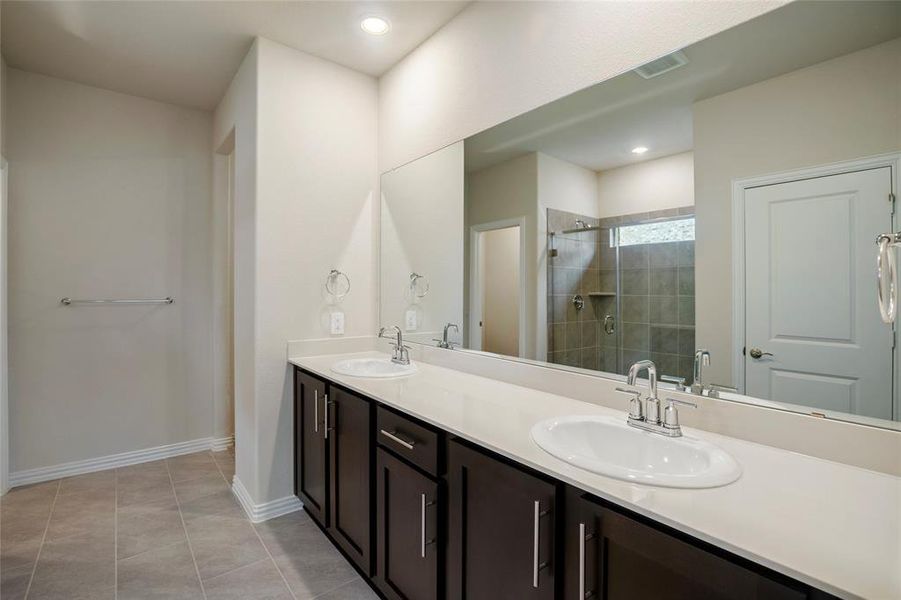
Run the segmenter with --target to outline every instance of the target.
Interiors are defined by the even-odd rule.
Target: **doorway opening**
[[[474,349],[509,356],[525,356],[525,332],[523,303],[525,296],[525,278],[524,223],[520,218],[472,226],[471,234],[472,257],[471,262],[471,288],[470,343]]]

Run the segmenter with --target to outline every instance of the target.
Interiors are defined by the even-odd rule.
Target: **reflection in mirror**
[[[407,341],[431,343],[442,335],[448,323],[461,324],[463,312],[462,281],[463,271],[463,143],[459,142],[385,174],[381,177],[380,322],[383,327],[401,326]]]
[[[897,388],[899,359],[893,327],[882,322],[875,295],[876,236],[899,230],[894,206],[901,152],[901,2],[796,2],[612,79],[539,108],[465,140],[465,197],[459,198],[460,183],[448,184],[459,204],[462,233],[448,240],[449,210],[425,211],[384,231],[382,243],[408,245],[407,254],[460,258],[441,292],[447,305],[428,317],[430,330],[450,321],[461,323],[464,347],[620,377],[638,360],[651,359],[666,382],[698,393],[884,426],[901,419]],[[383,290],[382,311],[398,321],[408,306]],[[393,271],[392,258],[383,252],[382,267]],[[406,263],[397,273],[398,282],[412,266]],[[407,223],[428,235],[410,235]]]

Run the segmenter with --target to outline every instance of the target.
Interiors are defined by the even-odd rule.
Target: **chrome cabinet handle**
[[[550,509],[543,511],[540,510],[540,501],[536,500],[534,504],[533,539],[533,588],[539,588],[539,572],[548,566],[548,562],[543,563],[539,562],[540,537],[540,518],[550,513]]]
[[[773,354],[769,352],[765,352],[758,348],[752,348],[749,352],[750,356],[755,359],[759,359],[765,356],[773,356]]]
[[[428,503],[426,493],[421,493],[421,558],[426,558],[426,547],[436,541],[434,539],[430,540],[427,539],[427,524],[426,522],[427,508],[434,505],[434,501]]]
[[[410,451],[414,449],[415,441],[411,440],[405,440],[398,436],[396,431],[394,432],[390,432],[383,429],[379,431],[380,433],[391,440],[397,443]]]
[[[533,536],[533,588],[539,588],[539,542],[540,538],[539,531],[540,509],[540,505],[539,501],[534,501],[534,513]]]
[[[324,394],[323,398],[324,416],[324,438],[328,440],[330,428],[329,423],[329,406],[335,403],[333,402],[328,402],[328,395]]]
[[[318,433],[319,429],[318,420],[319,422],[318,399],[318,390],[314,390],[314,433]]]
[[[586,548],[585,544],[586,540],[585,535],[585,523],[580,523],[579,526],[579,599],[584,600],[585,596],[585,558]]]

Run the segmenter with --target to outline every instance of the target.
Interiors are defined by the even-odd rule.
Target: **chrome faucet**
[[[454,323],[447,323],[443,329],[443,337],[441,340],[435,339],[432,340],[438,342],[438,347],[445,349],[453,349],[454,343],[448,339],[448,331],[452,328],[455,332],[459,332],[458,326]]]
[[[396,332],[396,342],[391,343],[394,349],[394,352],[391,360],[395,363],[403,365],[410,365],[409,350],[411,349],[403,343],[403,336],[401,328],[395,325],[392,329]],[[379,332],[379,337],[383,337],[383,334],[388,330],[384,327],[382,327]]]
[[[710,366],[710,354],[708,350],[704,349],[699,349],[695,351],[693,371],[693,380],[690,388],[692,393],[698,395],[703,395],[704,388],[703,379],[703,366]]]
[[[630,367],[627,378],[627,384],[634,387],[639,373],[644,370],[648,372],[649,388],[649,393],[643,408],[641,400],[641,392],[635,389],[615,388],[620,392],[632,395],[627,423],[631,426],[670,437],[678,437],[682,435],[675,404],[697,407],[692,403],[672,398],[666,398],[667,405],[661,418],[660,402],[657,396],[657,371],[656,366],[652,361],[643,360],[635,363]]]
[[[705,391],[707,391],[707,395],[712,398],[720,398],[720,392],[726,391],[729,392],[738,392],[737,388],[730,386],[715,384],[706,385],[703,381],[703,367],[710,365],[710,352],[705,349],[698,349],[695,353],[693,373],[693,381],[690,387],[691,393],[703,396]]]

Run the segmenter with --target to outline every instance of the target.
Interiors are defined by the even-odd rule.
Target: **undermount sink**
[[[741,477],[741,467],[730,455],[716,445],[691,437],[670,438],[634,428],[617,418],[605,416],[568,416],[546,420],[535,425],[531,431],[532,441],[550,454],[577,467],[603,475],[632,482],[675,488],[708,488],[726,485]]]
[[[354,377],[377,378],[390,378],[406,376],[415,373],[417,369],[413,363],[407,364],[398,364],[387,358],[358,358],[338,361],[331,366],[332,371],[339,374]]]

